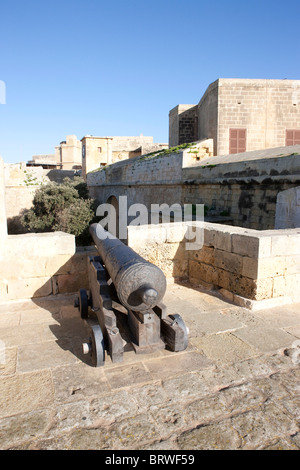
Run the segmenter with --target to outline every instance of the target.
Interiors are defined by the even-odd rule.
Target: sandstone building
[[[41,166],[46,169],[62,169],[66,170],[79,169],[81,168],[82,150],[81,142],[77,139],[76,135],[68,135],[65,141],[60,142],[59,146],[55,146],[55,154],[49,155],[34,155],[31,160],[27,162],[27,166]]]
[[[65,141],[60,142],[60,145],[55,147],[55,154],[51,155],[35,155],[27,164],[27,166],[41,166],[46,169],[78,170],[82,170],[83,175],[93,170],[118,161],[142,155],[147,153],[164,149],[168,147],[168,143],[153,143],[153,136],[144,136],[142,134],[138,136],[124,136],[102,137],[87,135],[80,140],[77,139],[76,135],[68,135]]]
[[[142,134],[139,136],[121,136],[107,137],[85,136],[81,139],[82,149],[82,173],[84,177],[88,172],[107,165],[113,163],[130,158],[140,156],[155,151],[161,150],[167,148],[169,144],[153,143],[153,136],[144,136]]]
[[[209,86],[198,104],[181,104],[172,109],[169,113],[169,143],[170,147],[207,138],[212,138],[214,142],[214,155],[224,155],[276,147],[295,145],[300,143],[300,80],[233,79],[218,79]]]

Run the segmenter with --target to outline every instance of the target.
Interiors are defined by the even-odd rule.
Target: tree
[[[21,220],[22,225],[30,232],[38,232],[61,231],[75,235],[76,239],[76,243],[81,245],[90,243],[88,228],[91,223],[95,220],[95,200],[88,198],[88,189],[86,184],[83,179],[79,177],[75,177],[73,181],[69,178],[64,179],[62,184],[51,182],[40,187],[36,192],[33,201],[33,206],[28,212],[24,214]]]

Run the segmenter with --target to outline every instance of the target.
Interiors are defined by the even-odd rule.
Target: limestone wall
[[[228,216],[232,225],[261,230],[274,229],[277,194],[281,191],[298,186],[300,182],[300,145],[292,146],[228,156],[212,157],[197,161],[197,155],[191,150],[149,158],[141,157],[118,163],[88,175],[87,182],[91,195],[101,203],[106,202],[111,195],[117,197],[127,195],[129,205],[136,203],[145,204],[149,211],[151,204],[203,204],[209,209],[211,214]],[[202,147],[209,146],[210,139],[199,143]]]
[[[219,79],[219,103],[218,142],[217,155],[229,154],[229,128],[247,128],[246,147],[248,151],[285,145],[286,134],[286,129],[299,129],[299,116],[300,80],[287,80]]]
[[[276,204],[275,225],[275,229],[296,228],[300,227],[300,186],[277,193],[277,200]]]
[[[13,235],[9,235],[0,254],[1,261],[0,266],[0,302],[11,300],[41,297],[52,295],[77,292],[81,288],[88,288],[87,273],[87,257],[91,251],[82,249],[75,251],[75,236],[60,232],[52,233]],[[92,253],[96,250],[91,247]]]
[[[288,303],[300,300],[300,229],[271,231],[258,231],[209,223],[205,223],[203,229],[203,247],[193,250],[186,250],[186,241],[185,234],[189,229],[187,224],[164,224],[148,227],[128,227],[128,244],[147,259],[160,267],[164,272],[167,278],[187,279],[193,284],[217,291],[233,302],[249,308],[264,308],[273,305]]]
[[[214,154],[217,155],[218,153],[218,121],[219,117],[218,112],[218,81],[211,84],[206,91],[204,95],[201,99],[198,106],[198,113],[197,117],[198,129],[198,139],[208,138],[212,138],[214,143]]]
[[[232,79],[219,79],[210,84],[198,105],[178,105],[169,112],[169,140],[172,145],[177,145],[182,142],[189,142],[205,138],[213,138],[215,155],[229,155],[229,137],[230,129],[246,129],[246,151],[263,149],[286,145],[286,130],[299,129],[300,80]],[[195,136],[190,131],[198,126],[198,131]]]

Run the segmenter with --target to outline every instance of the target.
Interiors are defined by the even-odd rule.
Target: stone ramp
[[[156,450],[235,449],[300,449],[299,407],[300,393],[299,381],[300,375],[299,360],[296,345],[300,340],[300,304],[254,312],[235,306],[217,297],[184,284],[170,284],[165,299],[169,313],[180,313],[190,331],[188,348],[184,352],[175,353],[165,350],[146,355],[137,355],[132,351],[124,352],[124,362],[120,364],[112,363],[107,356],[104,367],[94,369],[81,351],[81,342],[87,339],[87,332],[77,310],[73,306],[74,296],[70,295],[23,301],[10,302],[0,305],[0,338],[5,347],[0,366],[0,449],[51,449],[97,449],[124,450],[145,449]]]

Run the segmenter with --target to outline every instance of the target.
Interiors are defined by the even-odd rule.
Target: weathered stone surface
[[[53,382],[54,386],[55,400],[60,403],[65,403],[72,402],[84,399],[89,399],[98,396],[102,396],[111,391],[110,387],[105,376],[103,368],[98,368],[96,369],[84,363],[74,363],[66,365],[62,365],[59,367],[55,367],[52,371]]]
[[[117,422],[110,427],[109,434],[110,438],[113,442],[112,449],[126,449],[135,447],[142,444],[148,444],[149,442],[157,440],[161,438],[158,428],[154,421],[146,414],[139,414],[139,415]]]
[[[171,356],[167,358],[161,358],[147,362],[147,368],[154,379],[162,376],[167,377],[174,376],[183,372],[190,372],[209,367],[213,365],[211,361],[207,357],[202,354],[197,352],[193,353],[182,353]]]
[[[19,326],[0,328],[0,337],[6,344],[6,363],[0,367],[0,447],[4,449],[25,450],[37,449],[52,450],[98,449],[117,450],[151,449],[156,450],[233,449],[299,449],[299,386],[300,374],[298,364],[293,362],[289,347],[273,350],[272,336],[268,332],[286,333],[291,328],[297,329],[298,304],[280,309],[254,312],[229,304],[223,300],[182,283],[168,285],[167,303],[168,311],[180,313],[190,330],[188,349],[177,354],[166,350],[140,355],[132,351],[124,352],[124,364],[114,364],[108,356],[103,368],[92,368],[87,357],[82,355],[77,348],[86,336],[84,324],[73,306],[73,296],[62,296],[54,301],[49,299],[35,299],[35,303],[23,302],[9,302],[6,314],[4,307],[0,311],[0,326],[2,314],[12,318],[21,306],[22,314],[17,317],[22,320]],[[272,350],[266,352],[250,346],[250,331],[256,337],[258,329]],[[241,332],[249,334],[249,338],[237,338]],[[35,320],[40,311],[40,321]]]
[[[179,436],[178,441],[178,446],[180,450],[235,450],[241,447],[241,439],[238,434],[230,425],[230,421],[225,420],[219,423],[200,426],[190,431],[188,431]]]
[[[270,327],[263,328],[265,329],[257,328],[247,328],[241,329],[235,332],[236,336],[246,342],[254,348],[258,349],[262,352],[271,352],[280,348],[290,346],[296,338],[294,338],[289,334],[282,330]]]
[[[17,348],[6,348],[4,343],[4,348],[0,350],[0,377],[2,376],[11,375],[15,373],[16,372],[17,354]]]
[[[271,404],[262,405],[259,410],[252,410],[248,412],[232,418],[231,422],[232,426],[238,433],[243,443],[243,449],[250,449],[259,447],[263,441],[271,441],[277,438],[281,435],[297,433],[298,427],[292,419],[288,415],[284,413],[274,404],[270,403]]]
[[[126,416],[135,416],[138,411],[141,412],[141,410],[137,402],[127,390],[123,390],[119,391],[115,391],[112,393],[108,393],[104,396],[93,400],[90,405],[90,418],[96,426],[110,424],[116,421],[116,419],[122,419]]]
[[[25,442],[41,435],[45,432],[52,418],[52,413],[50,409],[36,411],[34,410],[28,413],[1,419],[0,422],[0,448],[2,450],[15,445],[19,442]]]
[[[222,334],[206,336],[199,338],[191,339],[191,341],[198,349],[203,350],[204,354],[210,359],[218,363],[234,363],[254,356],[258,353],[256,350],[248,345],[231,333],[220,333]]]
[[[114,367],[105,371],[106,377],[110,384],[113,389],[116,389],[127,386],[131,380],[137,383],[147,382],[151,380],[151,376],[145,367],[141,364],[131,364],[133,365]]]
[[[69,339],[65,339],[58,342],[53,341],[49,341],[46,343],[37,343],[23,346],[19,348],[18,372],[26,372],[41,369],[47,369],[53,367],[70,364],[76,362],[77,358],[72,352],[72,345]]]
[[[21,374],[0,378],[0,417],[10,416],[15,414],[28,412],[36,409],[43,408],[53,402],[53,388],[50,371],[46,370],[45,371],[26,373],[28,374]]]

